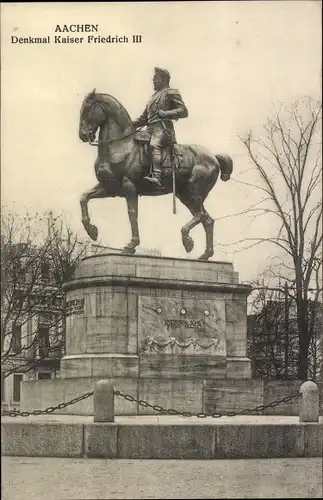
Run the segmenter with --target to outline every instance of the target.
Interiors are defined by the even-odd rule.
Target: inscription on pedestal
[[[185,328],[202,329],[203,327],[203,321],[201,320],[188,320],[166,319],[165,318],[164,323],[167,329],[181,328],[181,327]]]
[[[75,298],[77,299],[72,299],[66,302],[66,316],[75,315],[82,315],[84,312],[84,298]]]

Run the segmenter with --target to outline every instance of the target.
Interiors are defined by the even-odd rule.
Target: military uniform
[[[153,170],[154,176],[160,185],[161,171],[161,156],[162,148],[168,145],[176,144],[176,140],[174,126],[172,120],[176,120],[180,118],[184,118],[188,116],[188,112],[186,107],[178,90],[170,88],[168,84],[170,76],[167,70],[163,70],[159,68],[155,68],[155,75],[160,76],[166,80],[164,87],[154,93],[141,116],[133,122],[136,128],[147,125],[147,129],[150,134],[150,143],[152,150]]]

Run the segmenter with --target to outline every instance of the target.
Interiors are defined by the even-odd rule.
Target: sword
[[[173,213],[175,216],[176,212],[176,182],[175,169],[175,165],[174,156],[172,153],[172,176],[173,194]]]

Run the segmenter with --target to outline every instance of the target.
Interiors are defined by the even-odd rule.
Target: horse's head
[[[80,139],[84,142],[90,142],[94,141],[97,130],[102,124],[106,120],[106,116],[102,105],[99,100],[98,95],[94,90],[86,96],[82,104],[80,115],[79,134]]]
[[[108,94],[96,93],[94,88],[94,90],[86,96],[82,104],[80,115],[79,136],[83,142],[93,142],[97,131],[99,127],[105,127],[106,135],[106,140],[113,139],[120,139],[128,131],[132,132],[134,130],[132,121],[128,113],[116,98]]]

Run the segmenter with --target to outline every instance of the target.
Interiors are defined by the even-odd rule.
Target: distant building
[[[7,293],[1,293],[1,313],[3,329],[3,335],[1,373],[1,406],[5,409],[19,409],[21,393],[21,380],[50,379],[57,377],[59,373],[60,361],[64,351],[64,322],[62,317],[63,295],[59,294],[49,262],[36,260],[33,256],[38,250],[34,247],[26,245],[26,251],[17,248],[17,260],[9,265],[21,266],[21,279],[14,283],[7,283]],[[26,264],[29,258],[30,266]],[[15,252],[11,245],[11,252]],[[6,282],[1,284],[6,287]]]

